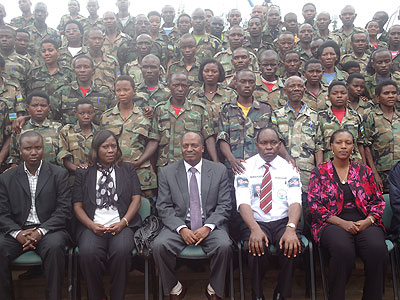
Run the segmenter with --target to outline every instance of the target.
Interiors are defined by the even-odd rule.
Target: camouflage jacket
[[[308,90],[306,88],[305,91],[302,101],[307,104],[307,106],[317,111],[326,110],[328,107],[328,103],[330,103],[329,99],[328,98],[328,91],[326,87],[322,85],[321,84],[321,88],[317,96],[316,96]]]
[[[284,83],[283,83],[282,79],[278,78],[276,83],[273,87],[271,91],[269,91],[265,84],[264,84],[262,80],[261,75],[258,75],[256,81],[256,88],[254,92],[253,91],[253,95],[258,101],[265,102],[271,105],[272,109],[277,109],[284,106],[287,102],[286,97],[283,91],[284,87]]]
[[[96,125],[92,124],[92,132],[86,137],[80,126],[78,122],[75,124],[68,124],[61,128],[59,135],[60,150],[57,156],[58,162],[62,167],[63,163],[63,159],[67,159],[71,160],[74,165],[78,166],[84,164],[88,164],[88,156],[91,146],[94,134],[98,129]]]
[[[204,90],[204,85],[200,86],[200,87],[193,89],[190,93],[188,97],[193,101],[197,101],[202,103],[206,106],[206,110],[207,110],[212,120],[213,127],[217,133],[218,131],[218,127],[219,115],[223,105],[236,100],[237,96],[236,92],[232,89],[221,85],[218,85],[217,89],[211,101],[206,97]]]
[[[88,49],[87,50],[86,46],[82,46],[81,50],[75,55],[73,56],[70,52],[68,48],[68,45],[65,46],[60,48],[59,50],[60,54],[59,53],[58,61],[61,66],[66,66],[70,68],[72,68],[72,60],[76,57],[83,54],[87,55]]]
[[[198,43],[196,47],[196,59],[199,64],[201,64],[201,62],[207,58],[212,58],[220,51],[221,41],[217,38],[209,34],[205,33],[201,40]]]
[[[364,145],[365,141],[364,130],[361,118],[357,112],[350,108],[346,108],[346,113],[341,123],[339,121],[330,108],[326,110],[318,112],[323,141],[321,144],[321,149],[323,152],[323,158],[324,162],[328,162],[331,157],[333,157],[330,145],[330,138],[333,133],[337,130],[342,129],[346,129],[352,133],[357,143],[354,145],[355,153],[352,155],[352,159],[362,164],[362,158],[360,153],[358,150],[358,144]]]
[[[72,18],[72,16],[68,14],[66,14],[61,17],[59,25],[57,26],[57,30],[63,32],[65,28],[65,24],[68,22],[72,20],[74,20],[78,22],[83,26],[84,24],[85,17],[79,14],[74,18]]]
[[[146,101],[142,104],[137,104],[135,101],[135,106],[150,106],[154,108],[157,104],[161,102],[166,101],[171,97],[169,89],[165,87],[163,83],[159,83],[153,90],[149,90],[143,80],[142,82],[140,82],[136,88],[137,94],[136,96],[141,98],[145,100]]]
[[[10,122],[8,117],[9,113],[9,110],[6,103],[4,101],[0,100],[0,150],[3,148],[4,140],[6,136],[10,136],[12,132],[11,129],[11,122]]]
[[[103,53],[116,57],[117,57],[117,53],[122,44],[123,44],[131,40],[130,36],[122,32],[119,32],[117,36],[113,42],[109,39],[105,32],[104,35],[104,39],[105,37],[104,43],[102,49]]]
[[[26,111],[26,106],[24,101],[25,97],[23,96],[19,86],[17,83],[10,80],[7,80],[3,77],[1,77],[3,83],[0,86],[0,100],[1,100],[0,104],[5,103],[7,104],[9,116],[13,121],[15,113],[21,113]]]
[[[85,97],[83,94],[76,80],[68,86],[61,87],[55,92],[54,96],[50,97],[50,103],[53,114],[55,120],[61,120],[63,124],[75,124],[77,120],[75,113],[75,104],[80,98],[85,98],[91,101],[94,106],[96,114],[94,121],[95,124],[99,124],[100,118],[102,113],[114,105],[114,94],[106,87],[97,85],[93,82],[91,87]]]
[[[68,86],[71,82],[74,76],[70,68],[66,66],[61,66],[59,65],[58,69],[54,74],[50,74],[45,64],[42,64],[30,70],[28,74],[28,78],[27,87],[28,91],[38,90],[42,91],[46,93],[50,96],[54,94],[60,88]],[[53,119],[53,116],[48,118]]]
[[[356,108],[353,108],[353,107],[349,105],[349,106],[357,112],[360,116],[363,122],[365,122],[368,115],[375,106],[375,104],[371,101],[366,101],[360,98],[359,100]]]
[[[394,72],[395,71],[400,72],[400,51],[399,51],[393,60],[393,64],[392,68]]]
[[[137,107],[134,107],[130,116],[125,120],[121,115],[117,104],[116,106],[104,112],[101,118],[100,127],[111,131],[118,137],[118,141],[122,152],[122,159],[126,162],[131,162],[139,159],[146,147],[148,140],[152,138],[151,131],[151,120],[144,116],[141,109]],[[141,185],[142,190],[154,189],[157,188],[157,177],[149,161],[145,161],[140,167],[136,169]]]
[[[141,68],[141,66],[137,58],[134,60],[126,64],[125,65],[122,70],[122,74],[125,75],[130,75],[133,79],[135,83],[135,85],[138,85],[143,82],[143,78]],[[159,81],[165,83],[166,83],[166,74],[165,69],[161,66],[160,65],[160,70]]]
[[[134,40],[128,40],[120,45],[117,52],[117,57],[120,64],[122,70],[124,66],[128,63],[137,59],[138,59],[138,56],[136,48],[136,41]],[[153,45],[151,50],[151,54],[153,54],[156,56],[162,61],[163,52],[163,48],[162,47],[158,42],[154,41],[153,40]]]
[[[102,18],[98,17],[95,22],[91,21],[89,17],[87,18],[85,18],[81,23],[83,27],[84,33],[84,34],[86,37],[90,29],[95,27],[101,29],[103,32],[104,30],[103,22]]]
[[[34,24],[31,25],[25,28],[30,34],[30,43],[28,48],[28,52],[29,52],[35,57],[39,59],[40,59],[41,55],[41,51],[40,46],[41,42],[46,39],[52,39],[58,42],[61,47],[61,42],[60,37],[56,30],[49,27],[47,27],[47,30],[41,34]]]
[[[20,136],[25,132],[30,131],[34,131],[38,133],[43,137],[44,143],[44,147],[43,160],[50,163],[57,164],[57,155],[59,151],[59,133],[62,127],[60,123],[51,121],[46,118],[41,125],[36,122],[31,118],[22,128],[21,133],[17,134],[13,133],[11,137],[10,151],[8,161],[9,164],[18,164],[21,162],[20,153],[19,148],[20,150],[19,140]]]
[[[219,121],[217,142],[224,141],[230,145],[231,151],[236,158],[245,160],[258,153],[255,143],[255,137],[261,129],[270,126],[275,126],[272,120],[276,119],[275,114],[270,105],[264,102],[260,102],[258,99],[254,98],[252,106],[246,118],[245,118],[241,108],[237,104],[237,99],[232,99],[232,101],[223,105],[220,114]],[[230,167],[229,161],[225,161],[227,167]]]
[[[117,58],[113,56],[103,53],[102,59],[98,62],[88,53],[87,55],[92,58],[95,68],[95,72],[93,78],[96,85],[100,86],[104,86],[109,87],[110,91],[114,91],[114,85],[115,81],[120,75],[120,67]]]
[[[297,167],[301,170],[300,174],[303,191],[307,192],[311,173],[315,166],[315,153],[319,150],[322,139],[320,128],[318,113],[304,104],[297,116],[289,104],[287,104],[283,107],[274,111],[276,115],[276,121],[279,131],[282,136],[289,155],[295,160]]]
[[[350,41],[351,43],[351,37],[354,32],[363,32],[367,33],[367,31],[363,28],[353,26],[353,29],[351,33],[347,35],[343,27],[340,28],[334,31],[334,34],[338,35],[340,38],[342,43],[338,45],[341,47],[341,52],[342,54],[346,54],[351,52],[351,46]]]
[[[17,83],[19,86],[23,95],[27,95],[26,84],[28,79],[27,75],[31,68],[31,62],[26,58],[18,54],[14,51],[13,53],[8,56],[3,56],[5,63],[5,69],[3,74],[5,79],[8,80],[8,79]]]
[[[186,99],[186,100],[178,116],[176,114],[174,109],[171,104],[171,97],[168,101],[159,103],[155,108],[152,123],[152,137],[158,141],[159,141],[159,151],[157,163],[157,167],[162,167],[168,164],[176,161],[182,159],[181,144],[181,138],[186,132],[191,131],[201,133],[205,141],[209,137],[215,134],[209,114],[203,104]]]
[[[376,104],[378,103],[377,99],[375,97],[375,89],[378,84],[377,81],[376,74],[373,75],[365,77],[365,95],[370,99]],[[400,72],[394,72],[392,73],[391,74],[391,79],[396,82],[398,87],[400,87]],[[398,100],[396,104],[396,107],[399,111],[400,107],[400,96],[399,94]]]
[[[124,26],[118,18],[118,13],[117,15],[117,25],[119,30],[123,33],[127,35],[131,38],[135,38],[136,37],[135,22],[135,17],[129,15],[128,21],[127,21],[125,25]]]
[[[229,47],[228,49],[217,53],[214,58],[221,63],[224,69],[225,73],[226,76],[230,76],[234,74],[235,73],[235,69],[232,63],[232,51]],[[249,52],[249,53],[251,57],[251,62],[250,69],[254,72],[259,72],[259,67],[257,62],[257,58],[255,54],[251,52]]]
[[[341,57],[341,65],[345,64],[347,62],[351,61],[355,61],[359,63],[360,65],[361,75],[362,73],[365,77],[367,74],[367,70],[366,70],[370,57],[370,55],[366,53],[360,58],[359,58],[353,53],[348,53],[350,54],[346,54]]]
[[[168,74],[173,74],[179,72],[181,72],[187,75],[191,89],[195,87],[199,87],[202,83],[199,79],[200,62],[198,61],[197,57],[195,62],[192,66],[189,71],[188,71],[186,66],[182,59],[177,62],[172,63],[169,68],[168,70]]]
[[[371,151],[374,162],[378,172],[391,170],[392,166],[400,160],[400,113],[395,108],[392,121],[389,120],[384,114],[378,105],[372,109],[368,115],[365,124],[365,128],[367,144]]]
[[[346,81],[348,76],[349,75],[345,72],[343,71],[340,71],[336,66],[335,69],[336,74],[332,81]],[[321,80],[322,85],[324,85],[327,90],[330,84],[326,79],[324,76],[323,76]]]
[[[16,17],[11,20],[10,25],[19,29],[23,29],[31,25],[33,25],[34,21],[34,17],[33,14],[30,18],[26,19],[22,16]]]

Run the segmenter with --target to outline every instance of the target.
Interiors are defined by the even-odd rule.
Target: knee
[[[164,241],[161,239],[156,237],[153,241],[151,245],[151,249],[154,255],[159,255],[167,249],[165,241]]]
[[[333,260],[334,259],[336,258],[348,263],[353,263],[356,257],[354,246],[349,243],[338,242],[333,248],[329,249],[330,254]]]
[[[232,243],[230,239],[221,239],[218,244],[217,249],[218,252],[224,255],[230,255],[232,252]]]

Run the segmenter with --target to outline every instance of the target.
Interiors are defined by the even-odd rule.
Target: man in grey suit
[[[210,282],[205,291],[208,299],[223,299],[226,271],[232,255],[232,243],[227,233],[227,223],[231,208],[231,201],[226,168],[221,164],[202,159],[202,155],[204,151],[203,138],[198,133],[188,132],[182,137],[181,144],[183,159],[160,169],[157,206],[158,214],[165,226],[153,243],[153,256],[158,267],[162,283],[164,295],[170,295],[170,299],[183,299],[186,290],[177,279],[175,273],[176,257],[186,246],[191,245],[201,246],[204,251],[211,260],[211,269]]]

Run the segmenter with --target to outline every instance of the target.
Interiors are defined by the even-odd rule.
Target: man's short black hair
[[[38,90],[35,90],[28,94],[27,99],[26,101],[28,105],[30,105],[33,98],[34,97],[38,97],[46,99],[48,105],[50,102],[48,94],[42,91]]]

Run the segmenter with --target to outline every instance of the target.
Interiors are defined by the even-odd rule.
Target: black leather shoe
[[[286,300],[286,298],[285,298],[275,289],[274,293],[273,300]]]

